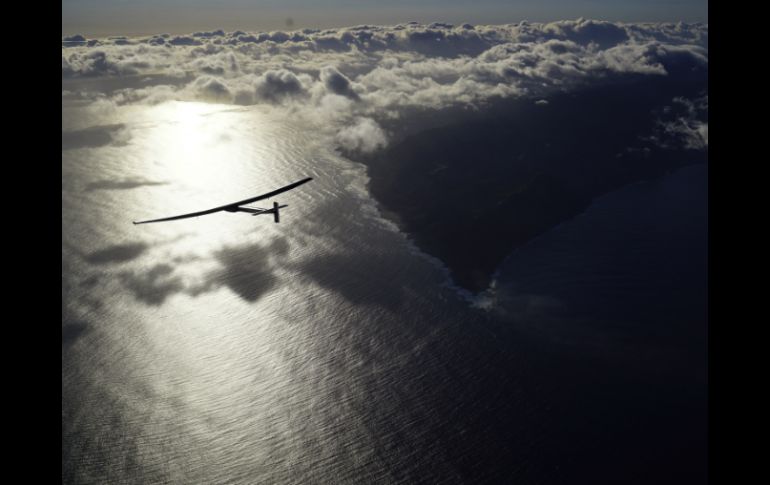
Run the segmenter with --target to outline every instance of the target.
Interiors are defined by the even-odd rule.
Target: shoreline
[[[504,100],[490,110],[494,116],[490,119],[477,112],[451,120],[437,112],[434,127],[421,118],[421,129],[400,128],[403,135],[388,147],[371,155],[345,154],[347,158],[365,165],[369,181],[367,187],[383,217],[394,223],[420,251],[440,260],[448,269],[452,283],[476,296],[488,289],[498,268],[511,253],[537,237],[585,212],[597,198],[634,183],[658,178],[688,165],[708,162],[708,151],[650,144],[642,137],[655,132],[657,119],[649,115],[651,96],[655,107],[662,107],[675,96],[695,96],[704,88],[697,83],[671,83],[655,79],[552,96],[547,105],[536,104],[534,99]],[[484,160],[477,160],[478,147],[484,147]],[[580,116],[587,111],[595,111],[590,120]]]

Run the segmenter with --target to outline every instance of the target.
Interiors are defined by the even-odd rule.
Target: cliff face
[[[510,252],[550,228],[584,211],[594,198],[632,182],[661,175],[687,164],[707,162],[708,149],[690,138],[698,135],[693,126],[707,124],[707,109],[695,110],[696,100],[707,100],[707,76],[689,72],[685,76],[638,77],[570,93],[560,94],[539,102],[532,99],[502,100],[479,112],[434,114],[434,127],[406,134],[385,150],[365,158],[355,156],[369,167],[371,194],[421,249],[446,263],[456,284],[474,292],[486,289],[496,268]],[[402,127],[391,126],[391,132],[409,133]],[[430,125],[430,120],[421,119],[422,126]]]

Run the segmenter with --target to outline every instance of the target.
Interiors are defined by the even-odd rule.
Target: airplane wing
[[[313,179],[309,177],[275,190],[271,192],[254,197],[222,206],[202,211],[185,214],[157,219],[141,221],[134,221],[133,224],[141,224],[175,220],[200,216],[210,214],[229,209],[234,209],[242,205],[266,199],[297,187]]]
[[[150,220],[140,221],[134,221],[133,224],[141,224],[175,220],[194,217],[210,214],[224,210],[224,208],[216,208],[207,210],[192,213],[163,218]]]
[[[313,178],[309,177],[299,181],[265,194],[230,204],[216,208],[216,210],[222,210],[247,204],[272,197],[283,192],[290,190],[296,187],[312,180]]]

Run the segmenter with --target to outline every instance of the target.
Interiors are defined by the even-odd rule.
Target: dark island
[[[456,284],[475,293],[486,289],[499,265],[513,250],[547,230],[583,212],[596,197],[636,181],[658,177],[685,165],[707,162],[708,148],[688,146],[682,133],[670,129],[672,121],[688,119],[707,122],[707,109],[695,110],[690,100],[707,100],[707,71],[691,66],[669,66],[669,76],[622,76],[593,86],[540,99],[497,100],[482,110],[455,109],[440,113],[414,113],[409,125],[385,124],[396,140],[386,149],[367,156],[357,154],[348,156],[367,165],[370,178],[370,192],[380,205],[382,212],[408,234],[420,249],[446,263]]]

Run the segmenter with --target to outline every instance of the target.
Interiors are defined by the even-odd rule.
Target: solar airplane
[[[201,211],[158,219],[139,221],[134,221],[133,224],[140,224],[169,221],[201,216],[223,211],[228,212],[244,212],[249,213],[253,216],[265,214],[273,214],[275,223],[280,222],[279,213],[280,209],[287,207],[287,205],[281,205],[277,202],[273,202],[273,208],[268,209],[256,207],[249,207],[245,205],[269,198],[297,187],[312,180],[313,179],[309,177],[275,190],[271,192],[233,203]]]

